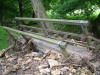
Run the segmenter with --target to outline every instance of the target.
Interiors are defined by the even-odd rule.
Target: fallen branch
[[[63,40],[66,42],[72,45],[75,44],[73,45],[77,45],[85,47],[92,49],[95,49],[95,47],[91,46],[87,46],[87,45],[75,42],[72,42],[68,40]]]
[[[33,38],[47,42],[51,43],[52,44],[59,45],[57,46],[61,47],[62,52],[64,52],[64,56],[68,55],[67,52],[65,52],[64,46],[66,49],[66,42],[56,40],[48,38],[34,34],[29,33],[21,31],[7,27],[3,27],[4,29],[9,30],[14,32],[19,33],[23,35],[25,35]]]
[[[29,48],[33,49],[34,51],[38,52],[38,48],[37,50],[35,43],[34,45],[34,42],[32,42],[32,38],[28,38],[24,35],[21,36],[26,40],[25,45],[22,50]]]
[[[8,48],[4,49],[0,52],[0,58],[4,57],[6,52],[14,47],[13,45],[9,46]]]
[[[42,28],[39,28],[30,26],[24,25],[20,25],[19,27],[32,29],[40,31],[42,31]]]

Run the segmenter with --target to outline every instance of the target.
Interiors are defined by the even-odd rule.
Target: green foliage
[[[23,16],[26,17],[32,17],[33,13],[33,8],[32,7],[31,0],[22,0],[23,6]]]
[[[100,0],[91,0],[93,1],[89,0],[56,0],[55,3],[52,4],[50,3],[52,9],[50,10],[54,11],[52,13],[55,19],[56,18],[65,18],[65,20],[68,16],[65,15],[69,14],[69,16],[77,16],[78,14],[79,18],[82,14],[85,18],[86,19],[90,19],[91,18],[91,14],[92,16],[94,11],[95,13],[95,10],[97,10],[99,6],[100,8]],[[77,10],[81,10],[81,12],[76,14],[75,11]],[[71,19],[73,19],[72,17]]]
[[[16,0],[12,1],[14,0],[5,0],[7,1],[2,0],[0,1],[1,5],[1,9],[0,13],[2,14],[4,20],[5,19],[11,18],[15,17],[14,13],[15,14],[18,12],[16,2]]]
[[[53,5],[54,7],[55,5],[58,1],[59,0],[42,0],[42,2],[46,10],[48,10],[52,9]]]
[[[19,6],[18,1],[19,0],[0,0],[0,21],[5,22],[11,21],[15,19],[14,18],[17,16],[20,16]],[[30,0],[22,0],[22,7],[23,11],[22,9],[23,16],[28,17],[32,17],[33,10],[31,4]]]
[[[41,0],[43,4],[46,9],[47,13],[51,19],[52,18],[71,19],[75,19],[80,20],[78,19],[85,20],[94,20],[96,17],[100,12],[100,10],[97,14],[96,12],[98,11],[96,10],[100,8],[100,0]],[[15,24],[14,19],[16,16],[20,16],[20,12],[19,7],[18,0],[0,0],[0,21],[4,21],[5,24],[8,20],[8,22],[12,22],[12,20]],[[32,17],[34,12],[32,8],[31,1],[32,0],[21,0],[22,2],[22,9],[23,17]],[[72,31],[74,27],[75,30],[76,29],[80,29],[80,27],[77,27],[75,28],[75,26],[69,27],[71,26],[63,25],[65,26],[61,28],[61,30],[66,31]],[[55,25],[56,29],[60,29],[60,24],[57,24]],[[30,22],[29,21],[25,21],[26,24],[30,24]],[[74,31],[77,32],[77,30]]]
[[[93,14],[93,12],[98,8],[96,7],[100,7],[100,0],[91,0],[93,1],[89,0],[42,0],[43,3],[46,9],[47,10],[51,12],[51,13],[50,17],[57,18],[62,18],[69,19],[69,18],[70,17],[70,20],[71,19],[75,18],[76,19],[80,18],[81,20],[80,16],[85,17],[82,19],[90,19],[92,14]],[[4,21],[10,19],[14,19],[16,15],[17,16],[21,16],[18,14],[20,14],[18,2],[18,0],[0,0],[0,4],[1,8],[0,13],[2,16],[0,16],[0,17],[4,18],[2,20]],[[29,0],[21,0],[22,2],[22,10],[23,8],[22,12],[24,17],[32,17],[33,13],[32,4],[31,6],[31,1]],[[75,13],[75,10],[81,10],[81,12],[79,13]],[[68,17],[67,15],[68,13],[69,15]],[[74,17],[72,17],[69,16],[73,16]]]
[[[61,18],[66,19],[70,19],[77,20],[75,19],[80,20],[89,20],[90,22],[96,19],[98,15],[100,12],[100,0],[57,0],[53,3],[50,3],[50,5],[51,9],[47,12],[51,18],[59,18],[63,19]],[[80,27],[72,26],[67,25],[55,24],[56,29],[59,29],[63,31],[78,32],[79,29],[79,34],[81,32],[81,28]],[[91,27],[90,25],[89,29]]]
[[[9,37],[8,36],[5,30],[0,26],[0,50],[1,50],[8,47],[8,41],[7,41]]]
[[[45,8],[47,13],[50,18],[72,19],[83,20],[88,20],[92,21],[91,23],[95,25],[96,25],[96,23],[100,23],[96,21],[96,22],[94,21],[100,12],[100,0],[41,0]],[[15,23],[14,17],[15,18],[16,16],[20,16],[19,4],[18,2],[19,0],[4,0],[0,0],[0,24],[4,23],[5,26],[5,23]],[[23,15],[21,16],[26,17],[33,17],[34,10],[32,9],[31,0],[20,0],[21,1],[22,5],[22,11]],[[53,24],[57,30],[65,31],[70,32],[81,33],[82,31],[80,26],[68,25],[57,24]],[[9,37],[8,37],[6,32],[5,31],[1,26],[0,28],[0,50],[7,47],[8,45],[7,41]],[[98,26],[96,31],[97,31],[96,33],[100,32],[100,26],[99,26],[100,24],[97,24]],[[24,23],[29,24],[34,24],[29,21],[25,21]],[[37,25],[32,25],[35,27],[40,27],[40,26],[36,24]],[[19,35],[15,33],[14,33],[16,37],[16,39]],[[91,27],[92,26],[88,27],[91,28]]]

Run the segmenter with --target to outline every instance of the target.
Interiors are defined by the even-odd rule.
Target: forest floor
[[[60,51],[59,53],[60,48],[49,43],[34,39],[33,40],[34,44],[30,43],[30,39],[29,41],[25,43],[25,40],[21,38],[18,38],[16,44],[16,46],[11,46],[8,48],[7,48],[0,52],[0,75],[32,75],[100,75],[100,51],[89,51],[84,48],[77,49],[80,47],[71,46],[69,45],[66,50],[71,54],[67,57],[65,57]],[[7,51],[5,50],[10,49]]]

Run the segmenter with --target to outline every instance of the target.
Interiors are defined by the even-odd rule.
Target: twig
[[[0,58],[4,57],[6,52],[14,47],[13,45],[9,46],[8,48],[4,49],[0,52]]]
[[[22,50],[29,48],[30,44],[32,43],[32,39],[31,38],[25,46],[24,46]]]
[[[46,60],[46,57],[50,56],[51,51],[49,51],[41,58],[41,63],[45,58]]]

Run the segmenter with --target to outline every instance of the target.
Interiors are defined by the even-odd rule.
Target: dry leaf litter
[[[30,52],[20,51],[13,54],[9,55],[6,53],[4,57],[0,58],[0,75],[94,75],[96,74],[92,73],[88,66],[84,65],[83,67],[83,64],[75,62],[75,61],[72,56],[70,56],[67,58],[66,58],[60,53],[58,53],[52,52],[48,50],[47,49],[45,53],[39,52]]]

